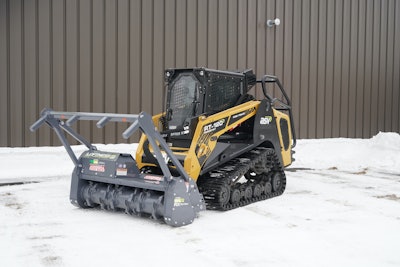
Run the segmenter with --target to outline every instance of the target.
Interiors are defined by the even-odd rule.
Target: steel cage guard
[[[291,122],[291,128],[293,139],[293,143],[292,148],[296,147],[297,142],[294,124],[293,122],[292,107],[291,102],[279,79],[277,77],[270,75],[264,75],[262,79],[261,80],[257,80],[257,83],[261,83],[262,87],[262,91],[264,95],[271,103],[273,106],[277,101],[281,106],[282,107],[276,109],[279,110],[288,111],[290,120]],[[285,104],[281,99],[277,98],[272,98],[268,93],[266,84],[268,83],[275,83],[278,87],[282,94],[286,102]]]
[[[163,149],[175,167],[181,177],[187,182],[191,179],[185,171],[182,165],[173,153],[161,135],[155,128],[151,116],[145,112],[141,112],[140,114],[123,114],[105,113],[65,112],[53,111],[52,109],[44,108],[41,113],[41,117],[34,123],[29,128],[32,132],[36,131],[43,123],[47,123],[55,132],[76,167],[79,165],[79,161],[72,149],[70,144],[67,139],[64,132],[68,133],[69,135],[92,151],[98,150],[91,143],[78,133],[71,127],[76,121],[80,120],[97,121],[96,126],[98,128],[102,128],[109,122],[130,122],[131,124],[122,134],[122,138],[127,139],[138,130],[145,134],[153,148],[158,163],[164,175],[168,181],[172,180],[173,178],[168,166],[163,157],[159,145]]]

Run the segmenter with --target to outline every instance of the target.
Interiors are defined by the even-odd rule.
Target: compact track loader
[[[167,99],[165,111],[152,117],[144,112],[137,115],[129,114],[62,112],[44,109],[41,114],[41,118],[30,127],[31,132],[37,129],[46,122],[56,133],[75,165],[72,175],[70,197],[72,204],[83,208],[98,207],[108,210],[120,210],[130,214],[149,217],[160,220],[171,226],[180,226],[192,223],[199,212],[205,209],[227,210],[280,195],[285,191],[286,180],[283,168],[293,163],[292,150],[296,143],[290,100],[277,77],[266,75],[259,81],[251,70],[240,72],[221,71],[202,68],[192,69],[166,69],[165,74]],[[140,129],[142,135],[134,158],[129,154],[100,151],[71,127],[78,120],[97,120],[97,127],[102,128],[109,122],[127,122],[132,124],[121,135],[126,139]],[[78,159],[74,153],[66,137],[65,132],[88,148]],[[247,92],[259,82],[264,98],[258,101]],[[281,93],[281,98],[273,98],[267,91],[267,84],[276,84]]]

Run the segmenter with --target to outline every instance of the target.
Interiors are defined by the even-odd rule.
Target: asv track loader
[[[292,148],[296,145],[290,101],[277,77],[265,75],[258,81],[251,70],[240,72],[221,71],[202,68],[193,69],[169,69],[165,70],[166,92],[166,104],[165,111],[152,117],[144,112],[137,115],[129,114],[62,112],[44,109],[41,114],[41,118],[31,126],[29,130],[34,131],[44,123],[48,124],[56,133],[75,165],[72,175],[70,197],[72,204],[82,208],[98,207],[108,210],[120,210],[130,214],[149,217],[163,221],[168,225],[179,226],[191,224],[199,212],[205,209],[227,210],[283,194],[285,188],[286,180],[283,168],[292,163]],[[121,135],[126,139],[140,129],[142,135],[134,158],[129,154],[100,151],[71,127],[78,120],[97,120],[97,127],[102,128],[109,122],[127,122],[132,124]],[[78,159],[74,153],[66,137],[65,132],[88,148]],[[273,98],[267,91],[267,84],[276,84],[281,93],[281,98]],[[258,83],[263,95],[263,100],[256,100],[248,91]]]

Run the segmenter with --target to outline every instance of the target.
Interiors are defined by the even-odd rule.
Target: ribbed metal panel
[[[266,73],[280,77],[292,100],[296,127],[299,138],[344,137],[370,137],[380,131],[400,132],[400,2],[395,0],[301,0],[297,1],[259,0],[46,0],[0,0],[0,146],[30,146],[59,144],[50,129],[42,128],[36,133],[30,133],[27,128],[38,116],[43,106],[59,110],[130,113],[137,113],[143,110],[155,114],[163,109],[163,72],[164,68],[201,66],[222,69],[238,69],[253,68],[259,76]],[[89,123],[79,123],[79,132],[98,143],[124,142],[120,135],[124,126],[116,125],[99,130]],[[279,17],[282,23],[279,27],[266,28],[265,21]],[[253,90],[254,95],[261,96],[259,90]]]

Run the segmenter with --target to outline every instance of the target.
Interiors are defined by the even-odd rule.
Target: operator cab
[[[167,69],[165,72],[165,78],[167,90],[166,114],[163,119],[164,123],[164,135],[169,143],[179,147],[189,147],[198,121],[198,116],[208,116],[230,108],[240,103],[241,99],[246,95],[248,91],[256,82],[255,76],[251,70],[240,72],[219,71],[202,68],[196,68],[192,69]]]

